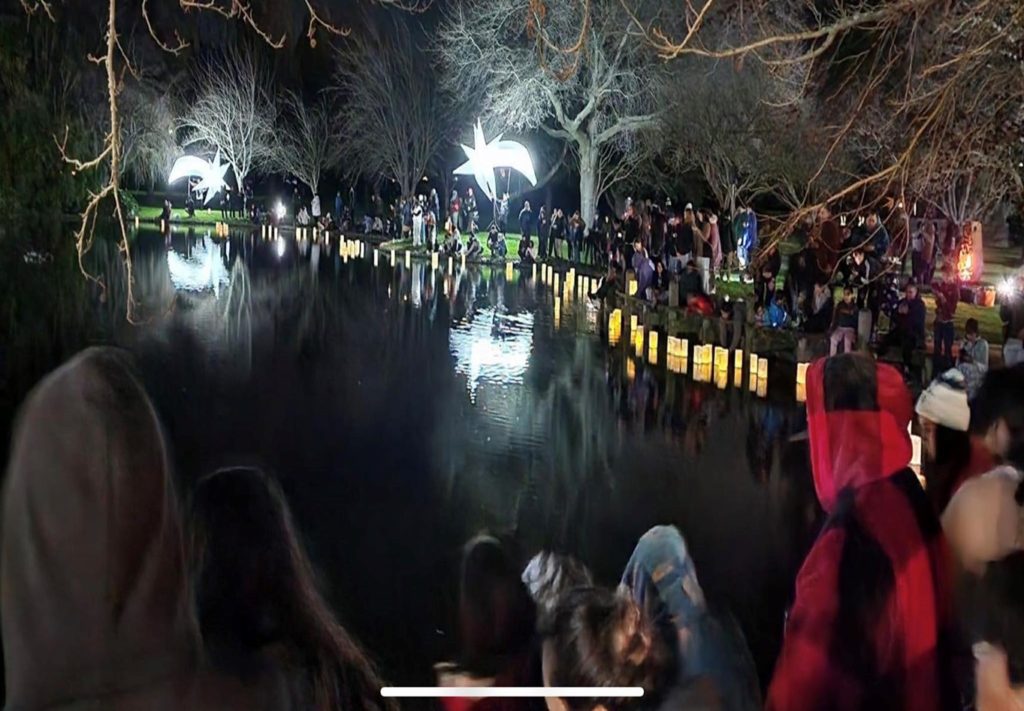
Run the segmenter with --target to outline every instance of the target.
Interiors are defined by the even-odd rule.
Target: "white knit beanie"
[[[940,425],[959,431],[967,432],[970,422],[970,413],[965,378],[959,370],[951,369],[942,374],[921,393],[915,408],[917,414]]]

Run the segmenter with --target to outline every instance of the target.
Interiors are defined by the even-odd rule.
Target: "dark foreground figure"
[[[233,615],[205,598],[206,650],[193,611],[181,520],[169,471],[167,447],[156,414],[123,352],[90,348],[47,377],[25,401],[14,436],[3,505],[2,594],[0,602],[8,709],[279,709],[380,708],[379,683],[363,657],[333,619],[312,587],[308,563],[287,527],[287,512],[263,480],[220,474],[206,484],[202,501],[215,507],[225,488],[248,495],[248,521],[263,527],[268,575],[274,575],[273,584],[259,585],[266,577],[232,578],[232,585],[214,586],[215,575],[200,575],[200,587],[233,604]],[[233,520],[204,528],[200,558],[226,566],[230,532],[251,532]],[[225,572],[242,570],[250,560],[243,546]]]

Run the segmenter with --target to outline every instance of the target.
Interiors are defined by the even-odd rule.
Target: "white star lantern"
[[[468,160],[453,171],[457,175],[472,175],[481,189],[492,202],[498,199],[494,169],[500,167],[511,168],[522,174],[533,186],[537,183],[531,157],[526,147],[517,142],[501,140],[501,135],[489,143],[485,141],[479,118],[474,128],[474,147],[462,146]]]
[[[215,194],[219,192],[225,185],[224,177],[229,165],[220,163],[220,152],[218,149],[213,164],[197,156],[190,155],[182,156],[176,160],[168,178],[168,183],[173,183],[184,177],[197,177],[201,180],[195,187],[196,192],[206,189],[204,205],[209,203]]]

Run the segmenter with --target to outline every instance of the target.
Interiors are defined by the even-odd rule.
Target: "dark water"
[[[124,322],[124,278],[113,246],[99,240],[89,263],[109,284],[103,299],[82,280],[65,249],[42,266],[6,259],[16,285],[39,292],[12,311],[3,346],[6,377],[1,426],[9,430],[12,409],[33,381],[76,349],[93,342],[115,342],[134,350],[172,441],[183,488],[205,472],[228,463],[257,462],[277,473],[340,616],[379,659],[391,682],[432,683],[431,665],[451,654],[455,573],[461,544],[480,530],[511,535],[526,556],[545,546],[578,555],[604,582],[615,583],[636,539],[652,524],[675,523],[689,540],[708,598],[738,616],[766,682],[779,646],[785,606],[817,514],[803,447],[788,440],[804,427],[802,408],[794,402],[792,366],[773,374],[765,398],[730,383],[723,389],[666,371],[663,341],[658,366],[637,358],[627,339],[611,348],[604,333],[608,315],[577,300],[563,304],[555,321],[551,289],[517,272],[508,280],[504,269],[472,268],[451,278],[423,263],[392,268],[384,254],[377,269],[371,259],[345,261],[335,243],[313,245],[240,234],[216,243],[199,232],[177,232],[170,238],[144,231],[133,249],[138,326]]]

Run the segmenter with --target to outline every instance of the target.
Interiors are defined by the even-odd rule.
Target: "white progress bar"
[[[544,698],[638,698],[644,695],[643,687],[383,687],[380,696],[390,698]]]

